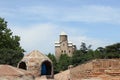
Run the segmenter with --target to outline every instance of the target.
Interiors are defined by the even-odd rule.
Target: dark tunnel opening
[[[47,61],[44,61],[41,66],[41,75],[51,75],[52,69],[52,67],[51,62]]]
[[[19,64],[19,68],[26,70],[27,70],[27,67],[25,62],[20,62]]]

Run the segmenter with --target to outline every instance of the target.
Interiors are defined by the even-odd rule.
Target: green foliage
[[[85,62],[86,61],[90,60],[95,58],[95,54],[94,54],[93,50],[88,50],[86,54],[85,54],[80,50],[76,50],[78,51],[75,51],[72,57],[72,65],[76,66],[77,65]]]
[[[87,48],[86,43],[82,42],[80,46],[80,51],[81,49],[82,53],[87,53],[88,51],[88,49],[89,51],[92,45],[89,45]]]
[[[66,54],[62,54],[59,59],[59,61],[56,61],[56,59],[54,55],[49,53],[47,56],[52,60],[54,68],[54,74],[55,74],[61,71],[68,69],[68,66],[71,65],[71,57],[67,57],[69,56]]]
[[[116,53],[120,54],[120,43],[118,43],[111,45],[105,47],[107,48],[105,48],[107,53],[113,52],[111,53]]]
[[[87,53],[87,49],[86,44],[82,42],[80,48],[80,49],[83,53]]]
[[[47,56],[50,58],[53,63],[53,65],[54,73],[58,73],[59,72],[57,66],[57,62],[55,56],[53,54],[49,53]]]
[[[16,66],[19,61],[19,58],[24,56],[23,55],[23,54],[18,51],[11,49],[7,49],[3,48],[5,49],[0,49],[0,63],[3,64],[8,64],[14,66]],[[22,55],[21,56],[21,54],[22,54]]]
[[[74,65],[78,65],[81,61],[81,56],[83,55],[81,50],[77,50],[73,53],[72,60],[72,64]]]
[[[3,20],[5,19],[0,18],[0,64],[7,64],[11,65],[16,66],[19,61],[23,56],[24,48],[23,50],[20,46],[19,40],[20,42],[20,37],[18,36],[12,36],[12,34],[11,30],[7,28],[7,22]]]
[[[62,54],[60,57],[59,61],[58,62],[58,67],[59,71],[68,69],[68,66],[71,65],[71,58],[66,54]]]
[[[118,43],[111,45],[104,47],[106,48],[100,47],[99,47],[95,50],[90,50],[92,49],[83,48],[87,45],[85,44],[85,43],[81,45],[83,45],[85,46],[81,49],[74,52],[72,59],[72,64],[75,66],[79,64],[84,63],[86,61],[88,61],[94,59],[107,59],[116,58],[120,58],[120,43]]]
[[[118,43],[111,45],[104,47],[106,48],[100,47],[99,47],[95,50],[90,49],[90,47],[86,47],[86,44],[84,43],[80,46],[83,46],[79,49],[81,50],[77,50],[74,52],[72,57],[68,57],[68,55],[66,54],[62,54],[59,59],[59,61],[56,61],[55,56],[52,54],[48,54],[48,57],[53,61],[54,67],[54,73],[57,73],[64,70],[68,69],[68,66],[71,65],[76,66],[90,60],[97,59],[107,59],[116,58],[120,58],[120,43]]]

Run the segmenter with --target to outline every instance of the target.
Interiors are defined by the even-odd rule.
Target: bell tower
[[[68,41],[67,36],[68,35],[64,32],[61,32],[60,37],[59,43],[60,42]]]

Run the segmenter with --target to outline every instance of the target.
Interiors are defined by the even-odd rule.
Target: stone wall
[[[76,49],[76,45],[73,45],[73,43],[69,41],[68,42],[68,38],[66,34],[67,33],[62,32],[59,37],[60,38],[58,42],[57,40],[55,43],[55,55],[57,60],[59,60],[59,59],[61,55],[62,54],[66,54],[71,57],[73,54],[73,53]]]
[[[73,80],[81,79],[79,80],[86,78],[84,79],[95,77],[99,77],[99,79],[102,74],[102,76],[107,75],[108,76],[109,75],[110,76],[119,77],[119,79],[120,79],[119,75],[120,77],[120,59],[95,59],[97,60],[93,60],[78,66],[70,69],[70,75]]]

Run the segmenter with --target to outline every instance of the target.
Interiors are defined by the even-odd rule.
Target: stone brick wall
[[[114,77],[119,77],[119,79],[120,79],[119,75],[120,77],[120,59],[95,59],[97,60],[93,60],[78,66],[71,69],[70,70],[71,75],[70,73],[70,75],[73,80],[81,79],[84,78],[99,77],[100,75],[104,76],[105,75],[113,76],[114,74]]]
[[[66,54],[71,57],[73,53],[76,49],[76,46],[72,44],[74,43],[68,41],[68,38],[66,34],[65,35],[63,34],[59,36],[59,41],[55,42],[55,55],[57,60],[59,60],[60,55],[62,54]]]

